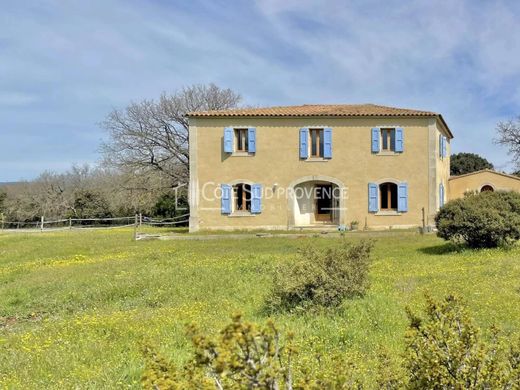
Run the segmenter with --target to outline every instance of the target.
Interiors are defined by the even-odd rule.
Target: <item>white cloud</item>
[[[67,134],[67,145],[79,144],[77,161],[95,159],[96,140],[104,134],[96,125],[112,107],[125,105],[131,100],[154,97],[188,84],[214,82],[241,92],[249,104],[264,105],[330,102],[369,102],[433,110],[443,113],[456,134],[455,150],[478,151],[501,165],[508,159],[503,151],[490,143],[496,121],[520,113],[520,34],[516,33],[520,4],[515,2],[433,1],[363,1],[259,0],[255,2],[180,2],[97,0],[86,2],[34,1],[4,5],[0,18],[0,75],[0,115],[8,119],[1,130],[35,135],[45,131],[48,143],[63,143],[63,134]],[[9,153],[17,153],[18,144],[12,140]]]

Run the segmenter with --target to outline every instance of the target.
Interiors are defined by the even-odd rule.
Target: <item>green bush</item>
[[[409,376],[407,388],[414,389],[503,389],[520,388],[520,343],[511,343],[506,347],[506,340],[498,338],[498,330],[492,329],[492,338],[490,342],[486,342],[480,335],[480,331],[468,314],[467,310],[457,297],[449,296],[439,303],[427,297],[426,319],[422,319],[408,312],[410,320],[410,326],[406,339],[407,344],[406,355],[406,367]]]
[[[151,347],[144,347],[144,353],[146,360],[146,366],[141,381],[144,388],[149,389],[269,389],[290,388],[292,381],[290,366],[290,361],[293,351],[289,342],[287,347],[283,348],[280,343],[280,334],[271,321],[261,328],[254,324],[242,321],[241,314],[233,315],[232,322],[225,327],[217,337],[210,337],[200,332],[195,325],[191,325],[188,332],[191,338],[194,349],[194,357],[182,368],[177,368],[159,355]]]
[[[354,389],[373,388],[389,390],[406,389],[520,389],[520,340],[501,337],[496,329],[492,329],[490,341],[484,338],[458,297],[449,296],[439,302],[427,297],[426,318],[417,317],[408,310],[410,325],[405,337],[406,349],[403,361],[392,357],[382,348],[378,353],[376,367],[367,367],[364,375],[347,351],[337,355],[324,366],[318,354],[315,359],[299,358],[297,344],[292,333],[283,338],[271,321],[262,327],[243,321],[240,315],[233,316],[232,322],[223,328],[217,336],[209,336],[201,332],[193,325],[188,328],[193,346],[193,354],[183,367],[177,367],[149,347],[144,348],[145,366],[141,382],[145,389]],[[374,378],[374,383],[369,380],[370,376]]]
[[[464,243],[473,248],[487,248],[508,245],[520,239],[520,194],[515,192],[483,192],[478,194],[470,194],[463,198],[450,201],[440,210],[435,219],[439,237],[459,243]]]
[[[363,296],[370,286],[368,276],[372,243],[368,241],[362,241],[356,244],[350,244],[343,242],[340,246],[322,251],[308,245],[299,251],[299,257],[296,262],[285,264],[277,268],[274,274],[273,286],[266,303],[269,310],[289,310],[299,307],[317,306],[328,307],[338,306],[344,299],[359,296]]]

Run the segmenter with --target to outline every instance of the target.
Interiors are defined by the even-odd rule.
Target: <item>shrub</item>
[[[456,242],[465,243],[470,247],[477,248],[494,247],[511,244],[520,238],[520,194],[513,192],[484,192],[477,194],[470,194],[466,197],[448,202],[439,212],[435,219],[439,237]]]
[[[362,241],[357,244],[349,244],[344,242],[338,247],[325,250],[319,250],[311,246],[307,246],[300,250],[298,261],[279,266],[274,274],[273,287],[267,298],[267,307],[271,310],[277,310],[282,309],[289,310],[299,307],[312,305],[326,307],[338,306],[344,299],[359,296],[363,296],[369,287],[368,276],[372,243],[368,241]]]
[[[292,335],[285,338],[286,343],[273,323],[269,322],[263,327],[243,321],[241,315],[234,315],[231,322],[215,338],[204,334],[193,325],[188,328],[194,349],[192,356],[184,367],[179,368],[163,358],[150,347],[144,347],[145,367],[141,381],[145,389],[351,389],[373,388],[395,390],[404,388],[419,389],[520,389],[520,340],[510,340],[499,337],[499,332],[493,328],[491,341],[484,340],[466,308],[457,297],[449,296],[439,303],[427,296],[426,318],[420,318],[407,310],[410,321],[410,325],[406,335],[406,352],[403,361],[393,358],[383,349],[379,351],[377,368],[371,367],[365,376],[360,375],[360,370],[346,350],[341,356],[336,355],[323,366],[321,357],[298,359],[297,346]],[[376,378],[370,387],[368,375]]]
[[[292,351],[291,347],[282,348],[280,344],[280,334],[271,321],[262,329],[251,323],[243,322],[241,316],[237,314],[232,317],[232,322],[221,331],[218,337],[209,337],[200,332],[194,325],[190,326],[189,331],[195,351],[194,356],[183,369],[178,369],[156,353],[149,347],[145,347],[146,366],[141,381],[144,388],[167,389],[182,389],[189,388],[208,389],[212,388],[219,389],[270,389],[289,388],[292,381],[290,366],[290,362]]]
[[[413,389],[500,389],[517,388],[520,384],[520,343],[511,343],[510,348],[504,348],[505,340],[499,340],[497,330],[492,330],[493,336],[491,342],[487,343],[481,337],[480,332],[464,306],[457,297],[449,296],[439,303],[427,297],[426,320],[415,316],[408,310],[410,325],[407,335],[406,366],[409,376],[408,388]]]

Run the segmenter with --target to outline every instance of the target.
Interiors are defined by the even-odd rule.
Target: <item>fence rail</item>
[[[188,223],[189,213],[169,218],[155,218],[137,214],[133,216],[121,217],[99,218],[65,218],[50,220],[46,220],[42,216],[39,221],[7,221],[0,218],[0,229],[5,231],[14,232],[46,232],[66,230],[109,229],[113,229],[134,227],[134,238],[138,239],[138,228],[142,226],[161,227],[170,227],[187,226]]]

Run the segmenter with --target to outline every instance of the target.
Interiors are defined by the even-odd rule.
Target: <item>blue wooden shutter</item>
[[[233,151],[233,137],[234,129],[230,127],[226,127],[224,130],[224,152],[227,153],[232,153]]]
[[[440,183],[439,188],[439,203],[440,207],[443,207],[444,205],[444,187],[442,183]]]
[[[256,128],[252,127],[248,128],[248,152],[253,153],[257,152],[256,151]]]
[[[332,128],[326,127],[328,128],[324,128],[324,133],[323,131],[324,137],[324,155],[323,157],[327,159],[331,159],[332,157]]]
[[[232,187],[229,185],[225,184],[221,184],[221,213],[224,214],[231,214],[231,201]]]
[[[406,183],[400,183],[398,186],[398,212],[407,212],[408,210],[408,184]]]
[[[300,158],[304,159],[308,158],[308,148],[309,132],[308,128],[301,128],[300,131],[300,140],[299,144],[300,152]]]
[[[257,214],[261,213],[261,209],[262,209],[261,205],[262,191],[262,185],[260,184],[252,184],[251,187],[251,213]]]
[[[371,149],[372,153],[379,153],[380,149],[380,129],[378,128],[372,128],[371,139]]]
[[[374,183],[369,183],[368,186],[368,204],[369,212],[377,212],[378,210],[378,203],[379,205],[378,198],[378,185]]]
[[[445,158],[447,155],[447,149],[446,145],[447,139],[445,136],[441,135],[439,137],[439,154],[441,158]]]
[[[403,152],[404,150],[404,133],[403,128],[396,128],[395,133],[395,152]]]

